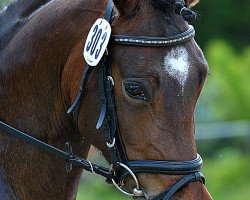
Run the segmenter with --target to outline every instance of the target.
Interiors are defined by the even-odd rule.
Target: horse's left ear
[[[200,1],[198,0],[186,0],[186,4],[188,8],[189,6],[189,8],[194,6]]]
[[[137,5],[138,5],[139,1],[140,0],[113,0],[113,2],[115,6],[119,12],[121,16],[128,17],[129,17],[135,14]]]

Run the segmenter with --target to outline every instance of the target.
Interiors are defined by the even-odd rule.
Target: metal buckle
[[[72,152],[72,148],[69,142],[68,141],[65,145],[66,149],[66,153],[68,153],[70,155],[74,154]],[[66,172],[71,172],[72,170],[72,164],[69,159],[68,161],[67,159],[66,164]]]
[[[90,166],[90,172],[93,173],[94,173],[94,171],[92,163],[89,161],[88,162]]]
[[[116,142],[116,139],[114,138],[112,143],[110,143],[106,142],[107,147],[109,148],[113,148]]]
[[[136,185],[136,186],[133,190],[133,192],[129,192],[125,190],[122,188],[124,185],[123,180],[120,184],[120,185],[117,184],[113,178],[112,181],[112,182],[115,187],[121,192],[126,195],[132,197],[140,197],[145,196],[143,191],[140,188],[139,183],[137,178],[133,172],[129,167],[122,163],[118,162],[116,163],[122,167],[127,170],[134,180]]]
[[[111,82],[114,87],[115,83],[114,80],[112,76],[107,76],[107,78],[110,82],[111,80]]]
[[[181,9],[179,14],[182,15],[182,12],[186,10],[188,8],[184,7],[182,8]]]

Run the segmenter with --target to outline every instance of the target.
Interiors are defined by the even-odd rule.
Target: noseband
[[[159,161],[155,160],[128,160],[126,152],[119,133],[114,98],[114,81],[112,77],[111,63],[107,49],[107,53],[102,58],[98,65],[99,71],[99,84],[101,100],[101,112],[96,127],[98,129],[103,126],[104,130],[106,144],[110,151],[110,159],[111,165],[110,169],[98,165],[78,157],[73,154],[69,143],[66,143],[67,151],[63,151],[45,143],[16,129],[0,121],[0,128],[6,132],[23,140],[40,148],[65,159],[66,161],[66,170],[71,171],[73,165],[80,167],[86,170],[100,175],[106,178],[108,183],[113,183],[119,191],[127,195],[135,197],[147,197],[146,192],[140,186],[136,175],[142,173],[173,175],[182,175],[183,177],[169,188],[150,200],[168,200],[178,191],[189,183],[199,181],[205,184],[205,179],[203,175],[200,171],[202,166],[203,161],[198,153],[194,160],[182,161],[171,161],[163,160]],[[189,26],[188,30],[171,37],[158,37],[132,36],[112,35],[108,45],[125,45],[147,47],[159,47],[170,46],[186,42],[194,37],[195,33],[193,26]],[[78,114],[87,84],[88,78],[92,71],[93,67],[88,64],[83,73],[79,91],[77,97],[68,111],[68,115],[72,113],[76,124],[78,120]],[[124,181],[128,176],[132,177],[135,182],[135,187],[132,192],[128,192],[124,187]],[[110,24],[113,7],[113,3],[109,0],[104,17]]]

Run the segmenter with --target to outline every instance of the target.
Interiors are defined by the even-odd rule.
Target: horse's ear
[[[137,10],[136,7],[138,6],[139,0],[113,0],[115,6],[119,12],[119,14],[125,17],[129,17],[134,15]]]
[[[198,0],[186,0],[187,7],[189,7],[189,8],[194,6],[200,1]]]

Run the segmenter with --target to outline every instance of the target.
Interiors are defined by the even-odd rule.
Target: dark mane
[[[25,23],[28,17],[35,11],[45,4],[51,0],[17,0],[11,3],[10,3],[8,7],[0,13],[0,51],[7,45],[15,34]]]
[[[161,9],[165,9],[170,5],[174,5],[177,1],[178,3],[182,2],[186,5],[185,6],[189,8],[194,6],[200,1],[198,0],[152,0],[153,4],[159,8]]]
[[[190,8],[191,4],[194,4],[198,2],[199,1],[193,0],[190,1],[186,0],[152,0],[152,4],[157,8],[166,13],[169,13],[170,9],[171,9],[177,14],[181,15],[185,21],[189,22],[193,21],[196,17],[196,13],[191,10]]]
[[[171,6],[172,8],[175,2],[175,0],[152,0],[152,4],[155,5],[153,6],[163,11],[164,12],[165,12],[171,8]]]

